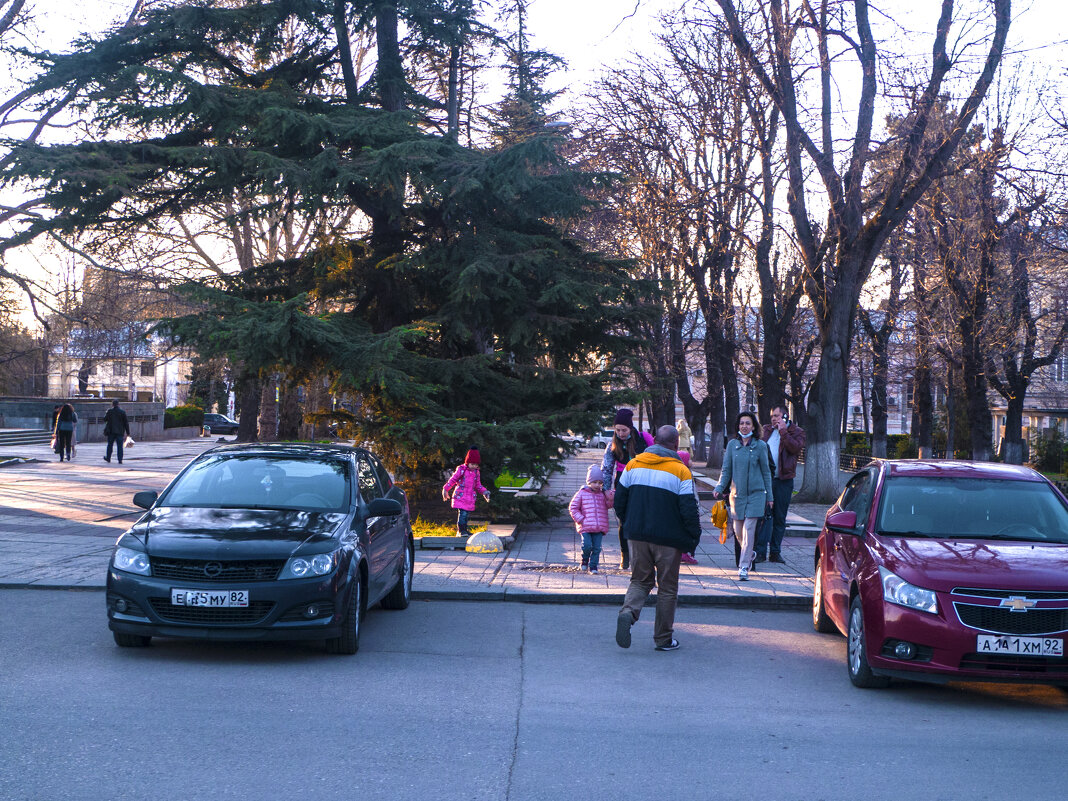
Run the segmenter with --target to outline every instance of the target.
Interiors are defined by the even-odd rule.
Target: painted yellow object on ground
[[[471,553],[498,553],[504,550],[503,544],[499,537],[488,531],[482,531],[471,536],[468,540],[465,547],[465,551]]]

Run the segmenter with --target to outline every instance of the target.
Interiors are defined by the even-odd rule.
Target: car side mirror
[[[396,500],[385,498],[379,498],[370,502],[367,509],[367,517],[390,517],[400,515],[403,511],[400,503]]]
[[[134,505],[144,509],[150,509],[154,504],[158,498],[158,493],[155,491],[140,491],[134,494],[133,499]]]
[[[825,526],[830,530],[842,533],[854,534],[857,523],[857,516],[855,511],[840,511],[826,516]]]

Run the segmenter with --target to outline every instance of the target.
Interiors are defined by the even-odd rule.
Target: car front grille
[[[1017,612],[1007,608],[984,606],[955,602],[954,606],[961,623],[972,628],[993,633],[1017,635],[1042,635],[1059,633],[1068,630],[1068,609],[1031,609],[1025,612]]]
[[[1068,592],[1062,591],[1005,590],[999,589],[957,587],[951,591],[953,595],[1006,599],[1012,597],[1025,596],[1032,600],[1063,600],[1068,602]]]
[[[205,607],[174,605],[167,598],[153,597],[149,599],[153,610],[159,617],[169,622],[186,623],[205,625],[248,625],[260,622],[269,614],[275,605],[273,601],[251,601],[248,607]]]
[[[150,558],[153,576],[166,579],[215,583],[238,582],[262,582],[275,580],[285,564],[285,560],[238,560],[232,561],[171,559],[154,556]]]
[[[965,655],[961,660],[959,666],[962,671],[995,673],[1000,672],[1042,674],[1047,673],[1065,673],[1068,669],[1068,662],[1062,657],[1044,657],[1022,656],[1006,654],[987,654],[971,653]]]

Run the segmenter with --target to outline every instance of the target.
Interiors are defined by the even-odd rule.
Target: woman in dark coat
[[[636,431],[633,422],[633,410],[622,408],[617,411],[614,421],[614,436],[606,448],[602,463],[602,471],[604,478],[604,486],[606,490],[612,489],[628,462],[638,454],[644,452],[645,448],[653,444],[653,438],[646,433]],[[619,538],[621,553],[621,569],[630,569],[629,546],[619,526]]]
[[[60,461],[64,461],[64,454],[68,462],[71,459],[74,433],[78,417],[71,404],[67,403],[61,407],[56,419],[54,435],[56,440],[56,451],[60,457]]]

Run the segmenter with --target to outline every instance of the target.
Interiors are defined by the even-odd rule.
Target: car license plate
[[[218,607],[249,607],[249,590],[218,590],[176,589],[172,588],[171,604],[177,606]]]
[[[1063,657],[1063,640],[1056,638],[1026,637],[986,635],[977,635],[977,653]]]

